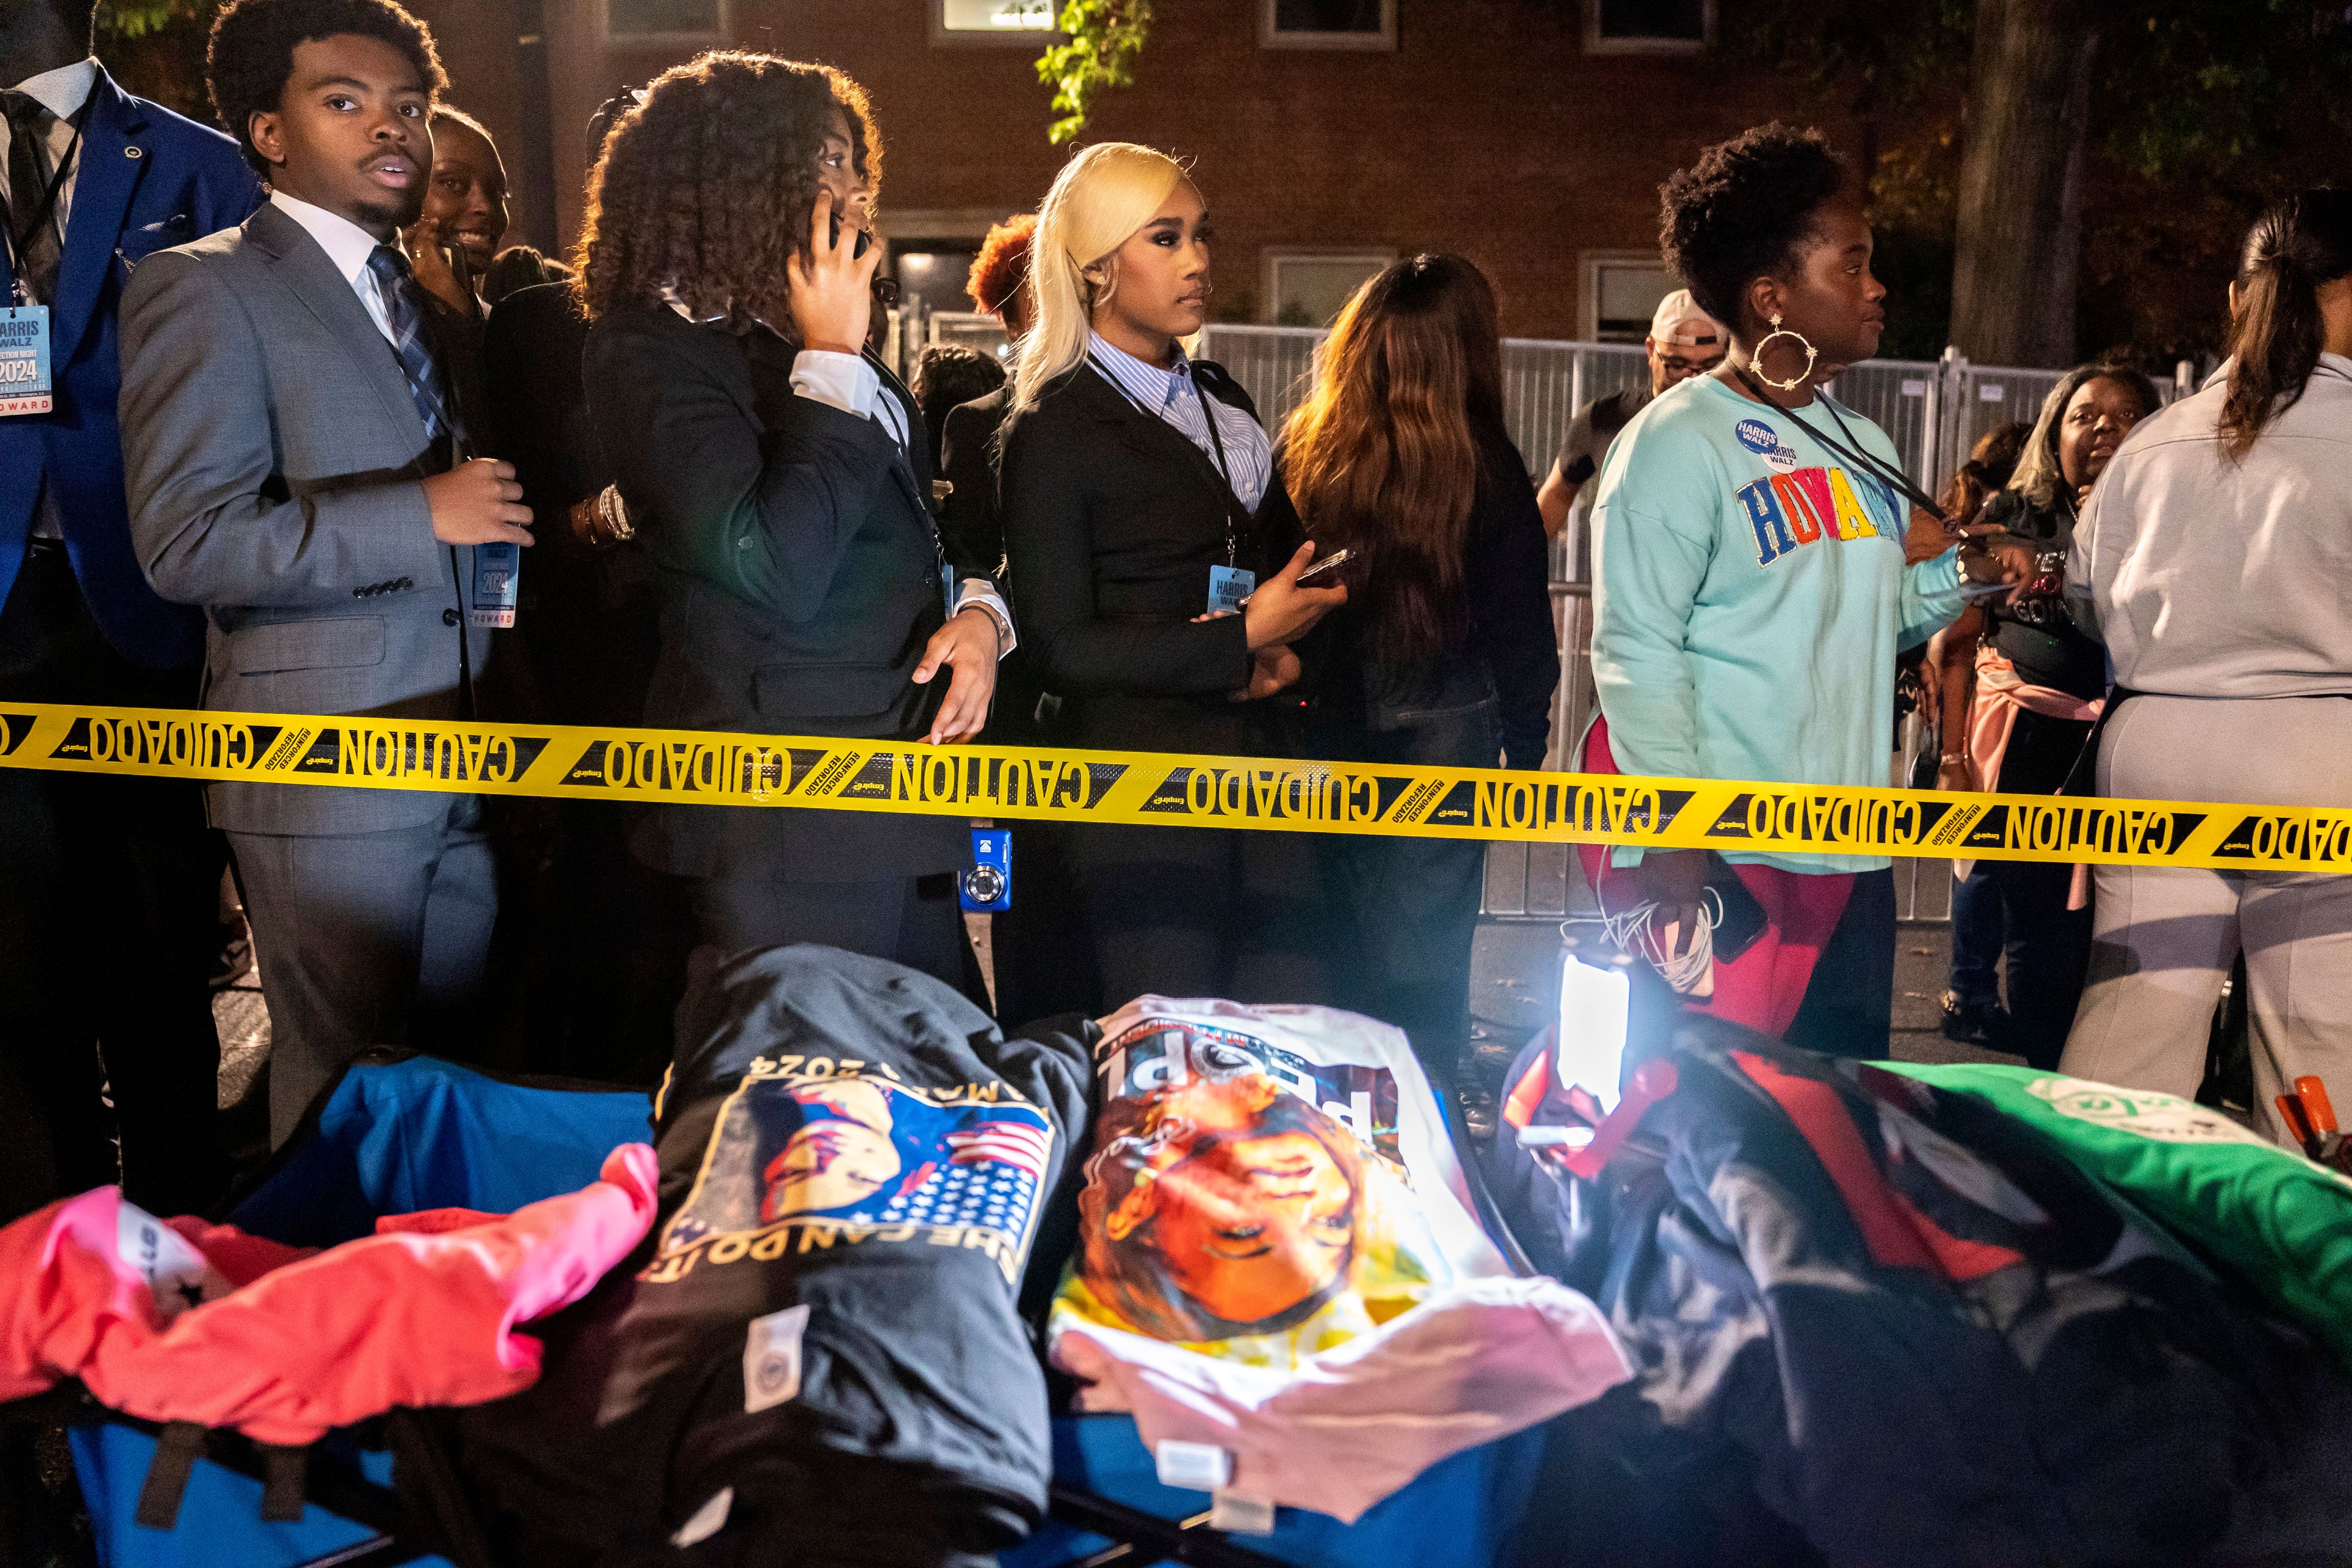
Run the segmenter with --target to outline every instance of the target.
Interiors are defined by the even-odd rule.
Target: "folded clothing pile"
[[[1022,1539],[1043,1515],[1051,1465],[1044,1373],[1017,1308],[1023,1271],[1074,1131],[1083,1128],[1089,1063],[1082,1035],[1046,1028],[1007,1041],[983,1014],[944,984],[901,966],[827,948],[797,945],[736,956],[691,990],[679,1014],[679,1049],[657,1110],[660,1220],[637,1254],[582,1304],[549,1323],[547,1375],[528,1394],[470,1413],[460,1424],[461,1466],[502,1560],[545,1565],[693,1561],[875,1565],[979,1565]]]
[[[1621,1349],[1590,1300],[1554,1280],[1516,1279],[1478,1221],[1442,1115],[1402,1032],[1336,1009],[1144,997],[1107,1020],[1094,1056],[1103,1094],[1079,1195],[1079,1248],[1051,1314],[1052,1357],[1083,1382],[1086,1409],[1132,1411],[1145,1442],[1203,1445],[1225,1452],[1223,1489],[1255,1501],[1303,1506],[1350,1521],[1442,1458],[1534,1425],[1595,1396],[1631,1373]]]
[[[1911,1074],[1793,1050],[1734,1026],[1682,1015],[1657,1046],[1680,1081],[1597,1180],[1574,1180],[1504,1132],[1491,1173],[1497,1198],[1532,1254],[1598,1299],[1641,1368],[1630,1393],[1569,1418],[1554,1533],[1615,1542],[1625,1559],[1721,1563],[2279,1563],[2352,1560],[2352,1381],[2327,1349],[2342,1328],[2281,1312],[2319,1294],[2256,1284],[2242,1264],[2266,1246],[2280,1274],[2327,1255],[2306,1214],[2270,1235],[2249,1224],[2227,1247],[2174,1228],[2156,1209],[2263,1199],[2235,1177],[2163,1191],[2125,1148],[2107,1171],[2013,1100],[2065,1100],[1954,1069]],[[1529,1126],[1568,1120],[1539,1043],[1513,1069],[1507,1118]],[[2352,1206],[2285,1172],[2294,1202],[2334,1204],[2338,1237]],[[2243,1145],[2228,1139],[2205,1145],[2224,1163],[2243,1161]]]
[[[291,1247],[188,1217],[160,1221],[126,1203],[111,1185],[54,1204],[0,1229],[0,1401],[22,1397],[73,1376],[104,1405],[141,1418],[236,1429],[266,1445],[299,1446],[399,1405],[474,1405],[530,1387],[541,1372],[541,1345],[516,1327],[575,1301],[646,1237],[655,1214],[655,1151],[629,1143],[607,1156],[599,1181],[503,1216],[448,1209],[379,1219],[377,1235],[322,1249]]]

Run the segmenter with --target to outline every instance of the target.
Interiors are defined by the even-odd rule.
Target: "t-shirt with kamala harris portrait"
[[[1603,463],[1595,510],[1594,676],[1616,764],[1626,773],[1862,786],[1888,784],[1893,736],[1895,656],[1955,618],[1965,603],[1956,551],[1906,566],[1906,499],[1868,467],[1813,438],[1785,411],[1759,404],[1711,375],[1670,387],[1630,423]],[[1883,430],[1823,394],[1798,412],[1807,426],[1901,473],[1901,459]],[[1865,871],[1887,867],[1887,858],[1727,851],[1725,858],[1810,872]],[[1618,851],[1617,864],[1635,863],[1639,851]]]

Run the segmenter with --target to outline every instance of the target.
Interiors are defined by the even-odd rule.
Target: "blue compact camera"
[[[962,910],[969,912],[1002,912],[1009,910],[1012,899],[1011,836],[1009,828],[972,828],[971,833],[973,867],[960,879],[960,900]]]

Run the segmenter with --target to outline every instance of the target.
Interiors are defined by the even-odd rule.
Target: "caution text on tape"
[[[275,784],[430,791],[756,808],[817,809],[1123,825],[1199,826],[1814,854],[1985,858],[2294,871],[2352,871],[2352,809],[1991,795],[1731,781],[1348,764],[1222,756],[927,744],[741,733],[22,704],[0,709],[0,766]]]

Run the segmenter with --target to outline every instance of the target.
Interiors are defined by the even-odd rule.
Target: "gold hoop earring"
[[[1811,376],[1818,357],[1816,348],[1799,333],[1781,328],[1782,316],[1777,312],[1769,319],[1773,331],[1750,351],[1749,365],[1763,384],[1783,392],[1794,392]],[[1786,335],[1801,347],[1806,357],[1805,368],[1798,375],[1784,381],[1776,381],[1763,371],[1762,361],[1765,351],[1774,340]]]

